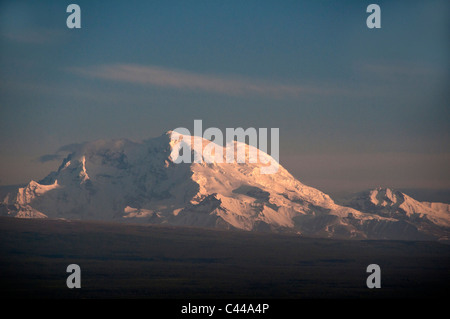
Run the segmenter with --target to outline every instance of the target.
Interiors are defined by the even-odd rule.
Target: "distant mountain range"
[[[138,143],[124,139],[116,140],[102,140],[76,145],[57,170],[38,182],[32,180],[24,187],[9,190],[0,203],[0,215],[23,218],[52,218],[96,220],[206,227],[255,231],[292,232],[304,236],[356,239],[448,240],[450,235],[450,205],[442,203],[420,202],[403,193],[387,188],[379,188],[358,194],[338,204],[326,194],[314,188],[304,185],[281,166],[275,174],[259,174],[263,163],[174,163],[169,155],[180,141],[171,141],[171,131],[161,136]],[[236,147],[245,147],[248,151],[252,146],[235,142]],[[183,140],[193,143],[192,136],[183,136]],[[208,145],[209,141],[203,139],[203,145]]]

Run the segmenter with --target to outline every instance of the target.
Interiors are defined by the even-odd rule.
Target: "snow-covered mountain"
[[[294,232],[300,235],[338,238],[411,239],[446,239],[450,225],[448,204],[420,203],[405,195],[380,190],[359,197],[343,206],[337,204],[325,193],[301,183],[280,165],[275,174],[261,174],[260,170],[265,164],[260,162],[250,163],[248,159],[252,146],[236,142],[227,145],[219,152],[209,156],[226,156],[226,147],[243,147],[247,150],[245,163],[229,163],[211,160],[200,163],[174,163],[171,156],[172,152],[178,149],[183,141],[193,145],[193,137],[184,135],[175,140],[171,139],[171,131],[161,136],[138,143],[123,139],[106,141],[102,140],[76,145],[58,169],[39,182],[33,181],[6,196],[0,206],[0,215],[28,218],[52,218],[106,220],[220,228],[254,231],[269,231]],[[210,141],[202,139],[203,148],[207,147]],[[270,158],[268,154],[263,153],[263,157]]]
[[[342,202],[343,205],[351,207],[358,210],[388,218],[393,218],[410,224],[417,228],[420,232],[443,239],[448,239],[450,234],[450,205],[443,203],[420,202],[401,192],[387,188],[380,188],[375,189],[359,193]]]

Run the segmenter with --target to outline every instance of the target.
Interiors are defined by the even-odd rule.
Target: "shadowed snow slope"
[[[8,195],[0,205],[0,214],[9,216],[27,218],[50,218],[112,220],[125,222],[160,223],[176,225],[261,231],[293,232],[307,236],[342,238],[407,239],[447,239],[450,224],[448,205],[436,203],[420,203],[404,194],[386,189],[378,189],[358,196],[344,206],[338,205],[325,193],[301,183],[280,165],[275,174],[261,174],[261,168],[274,159],[264,152],[258,157],[261,161],[250,161],[253,151],[260,152],[251,146],[237,142],[221,147],[201,138],[203,161],[196,163],[175,163],[171,154],[178,152],[182,143],[193,146],[194,137],[183,135],[171,140],[171,131],[161,136],[138,143],[123,139],[106,141],[102,140],[81,144],[64,159],[59,169],[39,182],[32,181],[27,185]],[[228,148],[245,150],[245,163],[225,162]],[[191,158],[199,158],[192,147]]]

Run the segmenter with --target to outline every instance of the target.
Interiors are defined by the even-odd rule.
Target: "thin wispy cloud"
[[[306,95],[324,95],[347,94],[346,90],[338,88],[334,88],[304,85],[289,85],[269,82],[256,79],[245,79],[238,77],[230,77],[214,75],[208,75],[185,71],[154,66],[148,66],[132,64],[115,64],[84,68],[70,68],[70,71],[82,76],[100,79],[134,84],[146,86],[192,91],[199,91],[236,96],[247,96],[251,95],[262,96],[268,96],[276,98],[291,97],[300,97]]]
[[[38,162],[43,163],[59,160],[63,159],[62,158],[62,156],[58,154],[47,154],[43,155],[38,158]]]
[[[64,145],[59,148],[58,149],[55,153],[42,155],[37,160],[38,162],[43,163],[54,161],[60,161],[66,156],[61,153],[72,153],[81,150],[85,143],[73,143],[65,145]]]
[[[360,86],[366,85],[365,93],[371,91],[374,97],[402,97],[408,99],[414,96],[413,101],[419,98],[423,98],[425,91],[432,90],[434,96],[436,96],[436,90],[441,90],[442,84],[447,81],[448,73],[445,68],[438,68],[429,64],[421,63],[416,63],[384,61],[378,62],[354,63],[354,72],[359,81]]]

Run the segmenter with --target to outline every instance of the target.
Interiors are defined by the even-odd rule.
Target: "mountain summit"
[[[399,191],[393,190],[389,188],[378,188],[360,193],[347,200],[342,204],[358,210],[384,217],[393,219],[411,224],[420,232],[442,239],[448,238],[450,227],[450,205],[442,203],[420,202],[405,194]]]
[[[204,161],[199,163],[174,163],[171,154],[179,149],[179,142],[193,143],[193,136],[185,136],[177,140],[171,139],[171,131],[161,136],[138,143],[123,139],[106,141],[102,140],[74,145],[58,169],[39,182],[33,181],[5,197],[0,205],[0,215],[27,218],[53,218],[103,220],[247,230],[260,231],[294,232],[301,235],[336,238],[411,239],[448,239],[450,226],[449,205],[433,203],[420,203],[402,193],[384,189],[377,189],[367,193],[361,193],[343,206],[335,203],[327,194],[301,183],[280,165],[275,174],[260,174],[263,163],[249,163]],[[235,141],[222,149],[224,155],[227,147],[245,148],[247,157],[252,146]],[[213,142],[202,138],[203,149]]]

